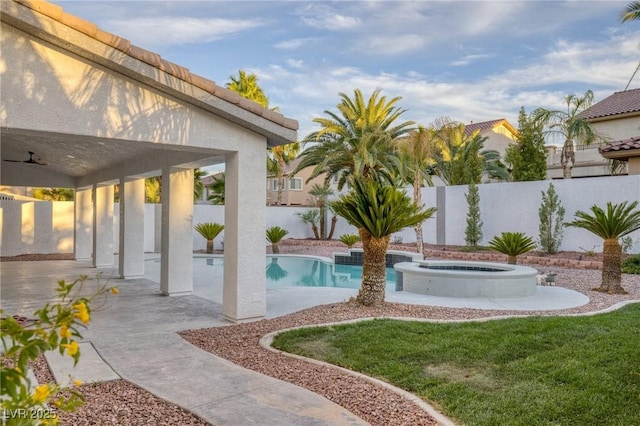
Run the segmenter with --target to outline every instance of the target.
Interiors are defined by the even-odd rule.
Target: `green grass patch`
[[[640,425],[640,304],[634,304],[614,312],[586,317],[542,317],[499,320],[487,322],[442,324],[389,320],[376,320],[353,324],[297,330],[278,335],[274,341],[276,348],[338,365],[382,379],[428,400],[457,422],[471,425]]]

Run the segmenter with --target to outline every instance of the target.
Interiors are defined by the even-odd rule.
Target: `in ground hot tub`
[[[523,266],[485,262],[457,261],[426,260],[415,262],[404,262],[395,264],[394,268],[397,272],[397,282],[402,291],[443,297],[480,298],[516,298],[536,295],[537,273],[535,269]]]

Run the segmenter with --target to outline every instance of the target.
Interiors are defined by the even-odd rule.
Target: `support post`
[[[76,189],[75,193],[74,210],[74,257],[76,261],[91,261],[92,257],[93,242],[93,204],[92,202],[93,188],[91,187]]]
[[[127,180],[123,178],[120,179],[119,252],[119,273],[120,277],[125,279],[134,278],[139,278],[144,276],[144,212],[145,188],[144,179]]]
[[[114,259],[114,185],[108,185],[102,186],[94,185],[94,191],[93,214],[94,218],[93,231],[93,267],[113,267]]]

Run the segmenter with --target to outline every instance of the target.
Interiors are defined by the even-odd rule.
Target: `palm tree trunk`
[[[356,301],[365,306],[376,306],[384,303],[386,282],[386,253],[390,237],[390,235],[380,238],[373,237],[369,232],[364,229],[359,230],[363,245],[364,257],[362,279],[362,283]]]
[[[508,264],[512,264],[513,265],[517,264],[517,256],[508,255]]]
[[[272,243],[271,248],[272,246],[272,254],[279,254],[279,244],[277,243]]]
[[[617,239],[605,239],[603,246],[603,255],[602,278],[601,286],[599,288],[595,288],[594,290],[604,292],[611,294],[627,294],[628,292],[623,289],[621,285],[621,247]]]
[[[313,233],[316,240],[319,240],[320,238],[317,225],[315,223],[311,223]]]
[[[320,239],[324,240],[325,239],[326,231],[326,208],[323,203],[321,203],[319,208],[320,214],[319,224],[320,230]]]
[[[572,168],[575,161],[575,153],[573,143],[571,140],[566,140],[561,152],[561,165],[563,169],[563,178],[568,179],[572,178]]]
[[[329,240],[331,240],[334,234],[336,225],[338,220],[337,216],[335,215],[334,214],[331,221],[331,225],[329,234],[327,238]]]
[[[417,205],[421,205],[421,177],[417,171],[414,177],[413,190],[414,201]],[[424,252],[424,246],[422,228],[422,223],[417,223],[414,228],[416,233],[417,248],[417,252],[423,254]]]
[[[207,240],[206,252],[209,253],[213,253],[214,247],[214,240]]]

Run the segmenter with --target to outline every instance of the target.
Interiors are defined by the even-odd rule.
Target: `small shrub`
[[[500,237],[494,236],[492,240],[489,243],[489,247],[492,249],[507,255],[509,264],[516,264],[516,257],[521,254],[534,250],[536,245],[532,238],[525,235],[525,234],[518,232],[503,232]]]
[[[636,254],[638,255],[633,255],[628,258],[622,262],[621,266],[621,270],[623,273],[634,274],[640,274],[640,254]]]
[[[340,237],[340,241],[346,245],[350,248],[354,245],[359,241],[360,241],[360,236],[356,234],[345,234]]]
[[[625,254],[629,254],[634,245],[634,241],[633,241],[632,237],[628,235],[620,239],[621,249],[622,253]]]
[[[469,184],[469,193],[465,195],[468,205],[465,234],[465,241],[467,245],[474,249],[476,248],[482,239],[482,227],[483,223],[481,219],[481,215],[479,205],[480,198],[477,184]]]
[[[550,184],[546,193],[542,190],[542,201],[539,210],[539,245],[544,252],[551,253],[556,253],[560,246],[563,234],[563,223],[565,211],[555,191],[553,184]]]
[[[288,234],[288,231],[278,226],[272,226],[266,230],[266,239],[271,243],[272,247],[272,253],[277,254],[279,253],[279,244],[282,239]]]
[[[403,241],[403,237],[400,235],[394,235],[391,240],[392,243],[397,244],[401,244]]]

